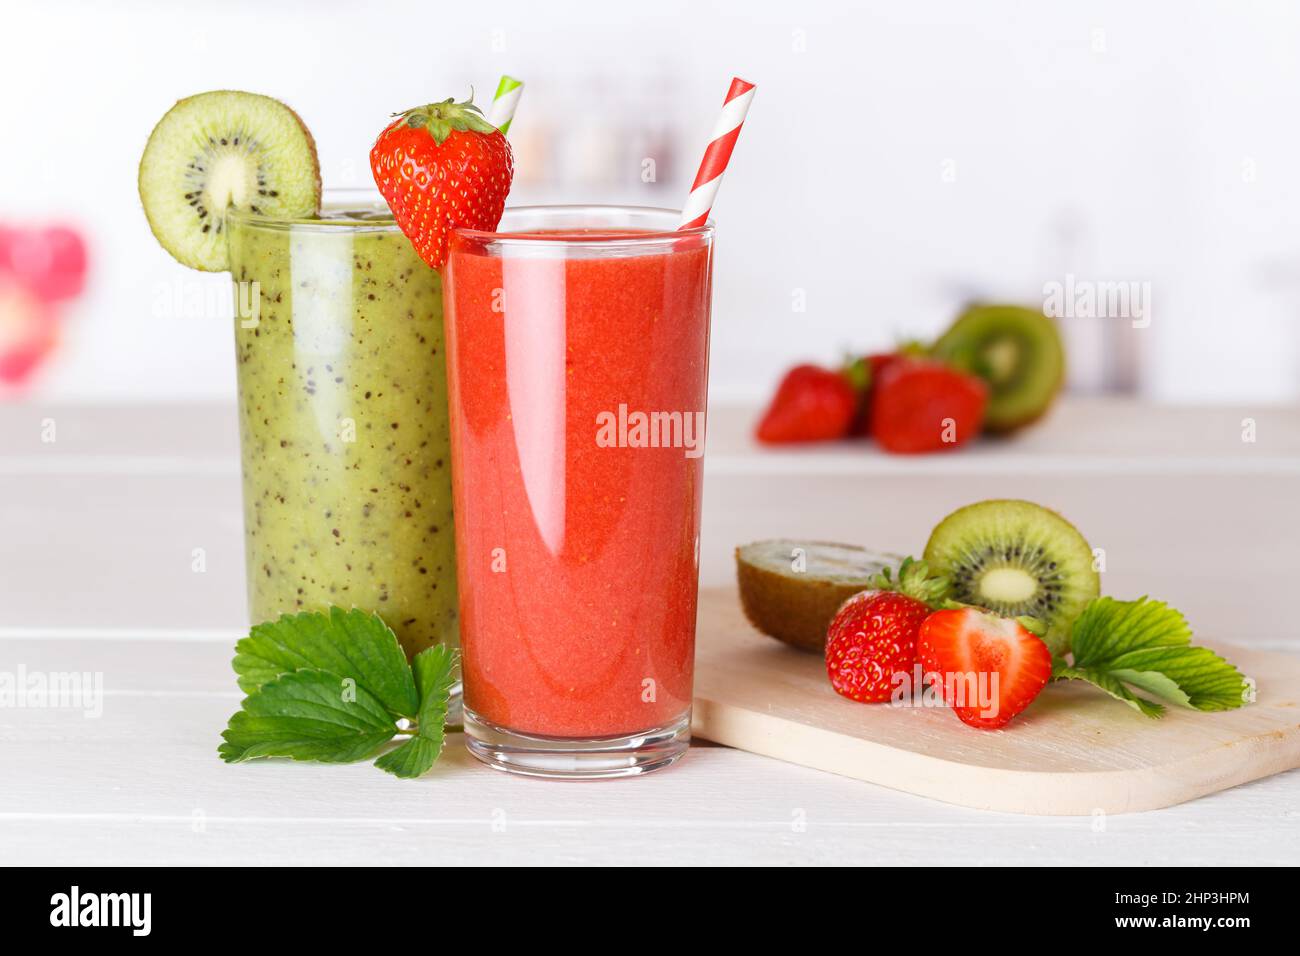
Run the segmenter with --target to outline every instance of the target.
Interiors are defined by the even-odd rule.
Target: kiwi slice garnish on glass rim
[[[199,94],[179,101],[160,120],[149,137],[139,168],[139,194],[150,226],[160,245],[181,263],[199,270],[219,272],[229,269],[225,230],[226,211],[229,206],[274,218],[301,218],[316,215],[322,187],[314,139],[296,113],[284,104],[264,95],[226,90]]]
[[[736,548],[737,575],[742,606],[748,619],[759,631],[800,649],[818,653],[823,653],[828,625],[842,603],[850,596],[871,586],[876,575],[886,567],[898,564],[901,557],[844,544],[779,539],[755,542]]]
[[[1100,581],[1090,545],[1080,532],[1062,516],[1037,504],[1018,500],[986,500],[956,510],[934,528],[923,556],[933,571],[950,575],[952,600],[985,608],[1005,617],[1033,617],[1045,627],[1044,640],[1053,653],[1060,654],[1067,650],[1071,626],[1085,605],[1100,594]]]
[[[990,432],[1008,432],[1034,421],[1046,412],[1064,381],[1065,357],[1060,335],[1054,321],[1040,311],[1015,305],[990,305],[975,305],[962,313],[932,347],[933,355],[943,361],[985,380],[991,389],[983,426]]]

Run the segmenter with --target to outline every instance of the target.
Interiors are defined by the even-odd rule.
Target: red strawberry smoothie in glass
[[[549,776],[607,776],[646,772],[680,757],[688,742],[693,668],[711,283],[712,225],[674,234],[675,212],[599,206],[508,210],[496,233],[455,232],[444,278],[467,735],[475,755],[501,768]]]

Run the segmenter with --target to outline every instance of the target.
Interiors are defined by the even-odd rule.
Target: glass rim
[[[322,190],[319,207],[322,212],[330,205],[355,206],[367,206],[382,214],[373,219],[345,216],[335,218],[271,216],[232,206],[227,207],[225,220],[238,222],[242,226],[271,229],[290,229],[329,232],[345,228],[372,231],[400,231],[384,198],[375,187],[331,187]]]
[[[681,230],[675,228],[630,233],[580,235],[557,230],[558,234],[481,230],[459,227],[452,230],[452,234],[459,239],[480,244],[484,243],[527,246],[563,246],[596,244],[636,246],[660,244],[685,238],[700,237],[711,239],[715,230],[715,222],[710,218],[703,225]],[[506,207],[502,216],[513,213],[542,215],[547,213],[576,214],[587,212],[594,214],[659,214],[679,221],[682,212],[671,208],[613,204],[538,204]]]
[[[400,231],[383,196],[373,187],[330,187],[322,191],[320,208],[323,212],[328,206],[367,206],[379,214],[374,218],[343,216],[332,218],[271,216],[232,206],[226,209],[226,219],[242,226],[262,229],[336,232],[342,229],[382,232]],[[580,235],[557,230],[558,234],[539,234],[534,232],[494,231],[457,227],[451,231],[458,238],[472,242],[536,247],[601,244],[627,246],[653,245],[685,238],[700,237],[711,239],[716,228],[711,217],[703,225],[687,229],[660,229],[632,233]],[[614,204],[534,204],[506,207],[503,216],[515,213],[541,215],[549,214],[636,215],[657,215],[676,221],[680,219],[680,210],[662,207]]]

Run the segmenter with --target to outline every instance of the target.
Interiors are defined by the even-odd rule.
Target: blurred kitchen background
[[[1300,165],[1300,5],[1282,2],[902,2],[603,2],[380,3],[231,1],[220,4],[7,2],[0,31],[0,122],[5,142],[0,180],[0,396],[74,402],[234,400],[229,279],[183,269],[154,243],[136,199],[136,164],[151,127],[178,97],[227,86],[268,93],[293,105],[317,137],[325,186],[369,186],[368,148],[392,111],[473,89],[484,106],[505,71],[528,82],[511,134],[519,167],[512,202],[610,202],[680,206],[733,72],[759,84],[757,96],[714,211],[719,225],[712,374],[715,399],[759,401],[792,360],[834,361],[848,349],[869,349],[938,332],[968,298],[1042,301],[1045,283],[1066,281],[1150,283],[1145,318],[1063,318],[1075,391],[1127,391],[1174,403],[1287,401],[1300,396],[1300,234],[1294,227]]]

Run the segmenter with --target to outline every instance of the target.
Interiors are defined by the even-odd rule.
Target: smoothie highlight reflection
[[[541,538],[554,556],[561,552],[565,528],[566,343],[566,307],[564,273],[555,263],[540,259],[505,260],[502,264],[501,299],[506,310],[499,320],[505,323],[505,369],[508,400],[521,473],[529,506]]]

